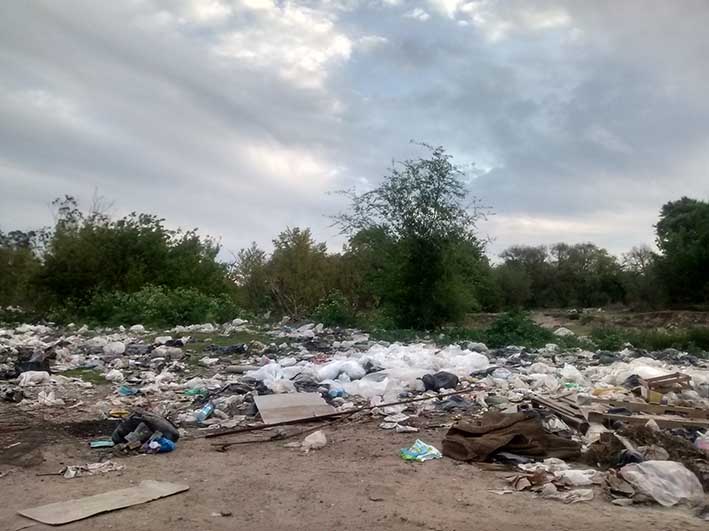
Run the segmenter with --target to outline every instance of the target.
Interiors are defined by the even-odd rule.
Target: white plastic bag
[[[637,491],[650,497],[662,505],[668,507],[686,501],[692,504],[699,503],[703,500],[704,495],[702,486],[695,474],[680,463],[672,461],[646,461],[641,463],[635,463],[624,466],[620,471],[621,476],[633,486]]]
[[[118,356],[124,354],[126,350],[126,346],[123,342],[117,341],[107,343],[107,344],[103,346],[103,350],[104,354],[111,356]]]
[[[564,382],[570,382],[580,384],[585,384],[585,379],[581,372],[574,366],[569,364],[565,364],[561,371],[561,377]]]
[[[576,470],[566,470],[560,471],[557,475],[562,482],[567,485],[576,487],[579,486],[589,486],[598,481],[597,479],[600,473],[594,469]]]
[[[39,392],[37,399],[38,404],[46,406],[64,406],[65,404],[64,400],[56,398],[55,392],[53,390],[48,392],[42,391]]]
[[[325,447],[327,443],[327,439],[324,433],[320,430],[319,430],[307,436],[303,441],[301,447],[307,454],[310,450],[319,449]]]
[[[121,382],[124,380],[124,376],[121,370],[115,369],[113,369],[107,372],[105,376],[105,379],[111,382]]]
[[[48,372],[44,371],[28,371],[21,374],[19,378],[19,386],[31,386],[41,384],[46,384],[50,383],[50,376]]]

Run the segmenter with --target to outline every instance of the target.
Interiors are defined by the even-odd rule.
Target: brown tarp
[[[443,441],[442,450],[443,455],[462,461],[487,461],[496,451],[503,451],[531,457],[555,457],[565,459],[578,457],[580,450],[580,444],[574,441],[546,433],[539,418],[522,413],[488,413],[480,418],[459,422],[450,428]]]

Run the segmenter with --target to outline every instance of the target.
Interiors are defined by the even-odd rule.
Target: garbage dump
[[[651,503],[663,505],[700,504],[709,485],[709,360],[672,349],[650,353],[629,347],[617,352],[579,349],[563,350],[553,343],[537,350],[514,345],[494,350],[480,343],[437,345],[433,340],[408,344],[377,341],[358,330],[331,329],[315,323],[266,325],[237,319],[221,325],[209,323],[152,331],[140,324],[115,330],[34,325],[0,328],[0,401],[21,411],[51,411],[59,417],[80,410],[93,419],[112,421],[113,429],[106,438],[92,441],[91,448],[118,456],[139,452],[156,454],[177,450],[183,437],[212,436],[301,421],[344,418],[356,411],[375,420],[384,433],[416,433],[433,417],[443,419],[440,440],[414,439],[399,455],[415,462],[444,458],[470,462],[492,461],[509,465],[508,491],[529,491],[541,497],[569,503],[585,502],[600,494],[616,505]],[[305,450],[324,449],[333,444],[323,430],[311,434],[295,445]],[[69,473],[90,472],[90,466]]]

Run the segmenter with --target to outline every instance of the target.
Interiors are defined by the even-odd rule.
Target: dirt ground
[[[553,329],[562,326],[569,328],[577,333],[587,333],[594,327],[609,326],[623,328],[654,329],[661,328],[684,328],[702,326],[709,326],[709,312],[701,311],[671,311],[635,312],[624,310],[585,310],[579,319],[571,319],[568,310],[549,310],[532,311],[532,317],[539,325]]]
[[[59,475],[37,476],[58,471],[65,465],[98,461],[99,453],[87,447],[92,433],[104,429],[100,424],[27,423],[3,407],[0,412],[0,474],[7,473],[0,478],[0,529],[12,531],[31,525],[32,531],[51,528],[16,515],[17,510],[135,485],[145,478],[187,483],[191,490],[162,500],[97,516],[61,527],[67,530],[119,529],[124,530],[278,530],[311,529],[328,530],[417,529],[443,531],[479,529],[490,530],[648,530],[705,530],[707,526],[687,509],[664,509],[653,506],[622,508],[610,504],[599,489],[593,501],[568,505],[522,493],[498,495],[488,490],[505,488],[504,477],[510,473],[492,466],[463,464],[446,458],[424,463],[406,463],[399,458],[398,449],[411,443],[418,437],[439,447],[444,428],[425,430],[418,434],[401,434],[379,430],[374,422],[325,427],[329,441],[326,448],[305,454],[298,449],[284,447],[284,441],[235,446],[222,453],[214,450],[211,443],[231,438],[180,440],[176,451],[168,454],[113,458],[126,469],[104,475],[66,479]]]

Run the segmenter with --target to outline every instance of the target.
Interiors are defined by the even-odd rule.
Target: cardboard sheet
[[[151,480],[144,480],[137,486],[112,491],[87,497],[64,501],[19,511],[21,515],[49,525],[60,525],[84,519],[95,515],[145,503],[188,490],[188,485]]]
[[[326,403],[319,393],[287,393],[283,394],[274,394],[254,397],[255,403],[265,424],[272,424],[285,421],[305,419],[317,416],[325,415],[336,412],[334,408]]]

